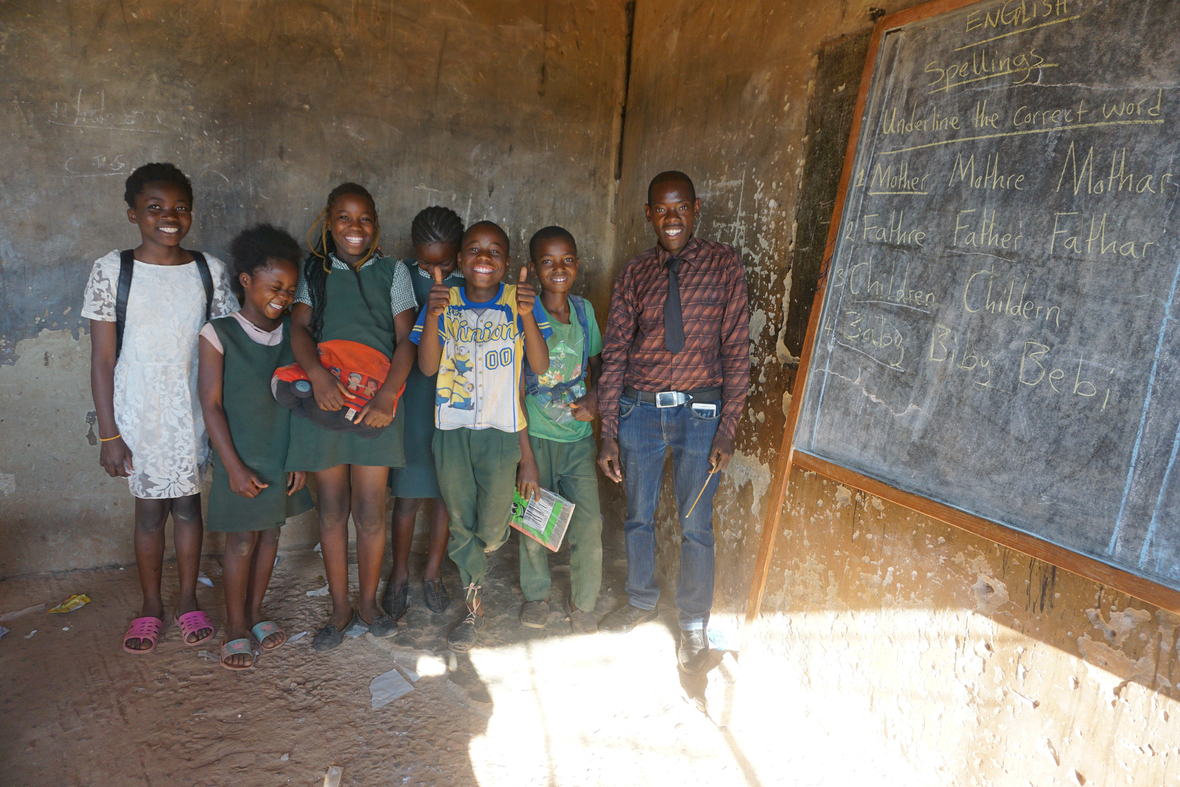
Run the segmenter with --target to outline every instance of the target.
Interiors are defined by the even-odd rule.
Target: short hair
[[[431,206],[419,212],[411,222],[411,243],[415,246],[423,246],[440,243],[458,247],[462,240],[464,229],[462,220],[452,209],[442,206]]]
[[[184,191],[190,203],[193,201],[193,192],[190,180],[178,167],[170,163],[150,163],[135,169],[126,180],[124,197],[126,202],[131,209],[135,209],[137,196],[151,183],[165,183],[176,186]]]
[[[231,252],[234,274],[230,283],[240,301],[245,295],[239,279],[240,274],[246,273],[252,276],[259,270],[267,268],[273,260],[282,260],[290,263],[298,273],[303,254],[298,242],[284,229],[268,224],[260,224],[240,232],[231,243]]]
[[[695,187],[690,177],[685,173],[678,171],[665,171],[656,175],[649,184],[647,198],[647,204],[651,205],[653,190],[658,186],[670,183],[683,184],[688,186],[690,194],[690,200],[695,201],[696,198]]]
[[[537,247],[541,244],[549,240],[560,239],[567,241],[570,245],[575,255],[577,254],[577,247],[576,242],[572,234],[567,230],[560,226],[552,225],[539,230],[530,238],[529,245],[530,260],[536,261],[537,255]]]
[[[489,228],[500,234],[503,239],[506,253],[510,253],[510,243],[509,238],[504,229],[494,222],[487,220],[483,220],[473,224],[463,233],[461,243],[474,230],[478,228]]]

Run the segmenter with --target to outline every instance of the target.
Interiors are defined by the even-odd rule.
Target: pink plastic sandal
[[[197,610],[173,618],[182,631],[182,643],[189,647],[199,646],[212,639],[216,633],[213,623],[207,614],[201,610]],[[190,641],[189,637],[207,629],[209,633],[198,640]]]
[[[123,650],[129,654],[138,655],[151,653],[155,649],[163,624],[163,620],[150,616],[133,619],[124,637],[123,644]],[[146,640],[150,643],[150,647],[143,649],[136,649],[129,647],[128,642],[133,639]]]

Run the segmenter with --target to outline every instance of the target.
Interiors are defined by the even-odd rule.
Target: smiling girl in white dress
[[[174,617],[186,645],[195,646],[208,641],[216,634],[210,618],[198,608],[195,590],[203,537],[199,487],[211,455],[197,393],[197,335],[206,321],[236,312],[238,305],[230,289],[224,263],[214,257],[181,248],[180,243],[191,227],[193,195],[190,180],[174,165],[153,163],[137,168],[126,181],[127,217],[141,232],[141,244],[131,251],[114,251],[95,262],[86,287],[82,315],[90,320],[92,347],[91,382],[101,441],[100,463],[111,477],[126,477],[135,500],[134,544],[143,598],[143,607],[123,638],[123,650],[136,655],[153,651],[163,625],[164,609],[160,589],[166,520],[172,514],[180,591]]]

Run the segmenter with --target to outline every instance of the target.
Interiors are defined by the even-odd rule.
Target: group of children
[[[172,164],[147,164],[126,181],[127,216],[141,230],[140,246],[96,260],[86,288],[82,315],[92,322],[92,385],[101,440],[100,461],[108,475],[127,478],[135,501],[135,550],[144,603],[122,640],[125,652],[142,655],[154,650],[165,621],[160,586],[166,520],[172,514],[180,586],[174,618],[186,646],[201,645],[216,636],[215,623],[198,605],[195,592],[203,535],[200,495],[203,473],[213,459],[208,529],[226,534],[223,576],[226,609],[221,664],[231,670],[250,669],[261,652],[283,646],[287,635],[262,610],[284,520],[313,507],[306,476],[313,475],[321,545],[333,610],[311,643],[318,652],[338,647],[350,627],[362,620],[374,636],[391,636],[409,605],[408,560],[418,509],[430,499],[430,539],[423,579],[424,602],[439,614],[450,604],[440,573],[444,552],[457,564],[464,587],[466,616],[448,635],[449,648],[469,651],[486,625],[481,598],[487,554],[507,541],[514,490],[527,498],[544,486],[576,503],[569,529],[572,587],[568,613],[575,633],[597,631],[593,610],[601,582],[601,529],[591,421],[597,413],[595,382],[602,342],[591,304],[569,292],[579,270],[575,240],[567,230],[550,226],[536,233],[516,283],[505,283],[511,264],[509,236],[494,222],[480,221],[466,228],[452,209],[435,206],[421,211],[411,223],[412,260],[383,257],[375,201],[364,187],[347,182],[334,189],[308,235],[309,256],[285,230],[266,224],[243,230],[231,244],[232,265],[180,246],[192,223],[193,194],[189,179]],[[522,624],[541,628],[549,617],[547,548],[521,537]],[[306,394],[322,412],[337,412],[353,401],[353,428],[333,428],[280,404],[271,383],[277,369],[298,364]],[[342,342],[380,353],[383,380],[370,381],[363,393],[334,366],[320,362],[324,344]],[[385,552],[387,483],[393,491],[393,566],[382,598],[377,598]],[[354,521],[360,592],[355,611],[348,592],[348,519]],[[542,285],[540,298],[527,280],[530,266]]]

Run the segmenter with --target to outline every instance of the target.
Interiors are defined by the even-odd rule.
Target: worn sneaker
[[[581,610],[570,604],[569,619],[573,633],[579,635],[586,635],[598,633],[598,620],[592,612]]]
[[[548,602],[544,600],[538,601],[526,601],[523,606],[521,611],[520,620],[523,625],[530,628],[543,629],[546,624],[550,610]]]
[[[448,647],[451,651],[458,653],[465,653],[471,650],[477,641],[479,632],[486,628],[487,622],[485,616],[478,614],[470,608],[464,620],[450,632],[447,639]]]
[[[709,649],[709,645],[703,629],[680,630],[680,643],[677,654],[678,666],[680,670],[688,674],[696,674],[700,672],[707,660]]]
[[[648,610],[639,608],[628,604],[607,615],[599,626],[600,630],[616,633],[625,633],[630,631],[640,624],[656,618],[657,612],[656,608]]]

